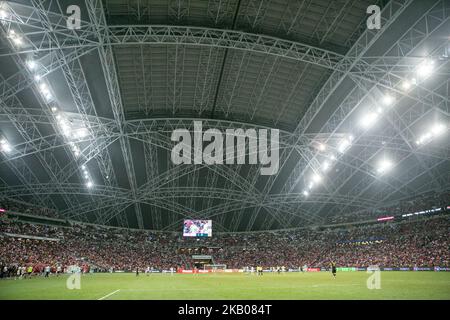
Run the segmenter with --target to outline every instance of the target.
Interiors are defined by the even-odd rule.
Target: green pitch
[[[450,299],[450,272],[381,272],[381,289],[368,289],[366,284],[367,278],[371,275],[364,272],[341,272],[337,274],[337,278],[333,279],[331,273],[309,273],[265,274],[261,276],[242,274],[214,274],[182,275],[154,274],[147,276],[143,273],[137,277],[133,274],[106,274],[82,275],[80,281],[81,289],[68,290],[66,284],[67,276],[44,278],[39,276],[32,279],[8,280],[0,280],[0,299],[91,299],[95,300],[130,299],[177,299],[181,300],[192,299],[204,300],[209,299]]]

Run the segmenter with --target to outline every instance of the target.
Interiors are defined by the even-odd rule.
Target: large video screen
[[[188,237],[211,237],[212,235],[212,220],[184,220],[183,231],[183,236]]]

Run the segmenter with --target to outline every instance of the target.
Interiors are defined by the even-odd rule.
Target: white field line
[[[120,289],[117,290],[112,292],[98,299],[99,300],[103,300],[116,293],[120,291]]]
[[[358,286],[362,285],[364,284],[335,284],[330,286],[325,284],[321,285],[317,284],[315,285],[305,285],[297,287],[261,287],[239,288],[239,290],[244,290],[242,291],[263,290],[301,290],[310,287],[314,288],[315,287],[320,287],[324,286],[335,287]],[[199,291],[208,290],[210,291],[213,287],[209,288],[176,288],[154,289],[121,289],[121,291],[125,292],[151,292],[174,291]],[[226,288],[230,290],[235,290],[235,288]]]

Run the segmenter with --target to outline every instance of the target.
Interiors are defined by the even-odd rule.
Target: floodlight
[[[93,187],[93,183],[90,181],[89,180],[86,184],[87,188],[92,188]]]
[[[315,183],[318,183],[322,181],[322,177],[320,175],[316,174],[315,173],[312,177],[312,181]]]
[[[362,118],[361,117],[360,125],[365,128],[370,128],[377,120],[379,116],[379,114],[375,112],[370,112]]]
[[[402,89],[406,91],[410,89],[412,85],[410,81],[406,80],[404,80],[401,85]]]
[[[395,100],[391,95],[386,94],[382,99],[382,103],[387,106],[388,106],[392,105]]]
[[[1,9],[0,10],[0,19],[3,20],[7,18],[8,16],[7,12],[5,10]]]
[[[12,151],[12,147],[10,145],[7,141],[3,139],[2,141],[1,139],[0,149],[4,152],[8,153]]]
[[[23,43],[23,41],[21,37],[17,37],[12,39],[14,43],[18,46],[21,46]]]
[[[26,63],[26,64],[30,70],[34,70],[37,66],[37,63],[33,60],[28,60]]]
[[[81,139],[85,137],[89,134],[88,130],[85,128],[81,128],[76,131],[76,137],[77,137]]]
[[[44,95],[46,93],[49,92],[49,89],[46,83],[43,83],[39,85],[39,88]]]
[[[377,172],[381,174],[382,174],[390,170],[393,164],[392,163],[392,162],[386,159],[383,159],[378,165]]]
[[[10,30],[8,36],[14,43],[15,44],[19,46],[23,44],[23,42],[22,37],[18,36],[15,30]]]
[[[338,147],[338,151],[341,153],[344,153],[351,145],[351,140],[353,139],[348,138],[344,138],[346,139],[342,140]]]
[[[326,145],[321,143],[320,143],[318,147],[320,151],[325,151],[326,149]]]
[[[305,197],[309,196],[309,192],[306,190],[302,192],[304,193],[303,194]]]
[[[430,76],[434,69],[434,62],[433,60],[429,60],[427,59],[418,66],[416,71],[418,76],[422,78],[426,78],[426,77]]]
[[[53,97],[50,92],[47,92],[44,96],[48,103],[49,102],[53,99]]]
[[[325,161],[322,166],[322,170],[325,172],[329,170],[330,166],[330,163],[327,161]]]
[[[432,127],[431,132],[432,132],[434,136],[438,136],[445,132],[446,128],[446,126],[442,124],[436,124]]]

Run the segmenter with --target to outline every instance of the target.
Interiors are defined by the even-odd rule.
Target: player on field
[[[335,262],[331,262],[331,271],[333,275],[334,278],[336,278],[336,266]]]
[[[31,266],[29,266],[27,270],[28,276],[28,278],[32,278],[31,277],[33,271],[33,267]]]
[[[45,274],[45,277],[49,277],[50,272],[51,270],[50,266],[47,265],[44,270]]]

